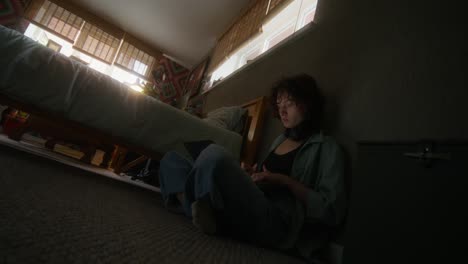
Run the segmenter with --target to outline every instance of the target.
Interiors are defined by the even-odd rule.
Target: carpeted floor
[[[197,263],[302,263],[301,261],[271,250],[256,247],[228,239],[203,235],[191,224],[190,220],[182,216],[169,213],[163,208],[161,199],[158,193],[120,182],[5,146],[0,146],[0,263],[7,263]]]

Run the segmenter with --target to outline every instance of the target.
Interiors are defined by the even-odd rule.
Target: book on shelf
[[[55,144],[53,151],[54,149],[54,151],[74,158],[79,159],[83,156],[84,156],[84,153],[77,150],[72,149],[69,147],[59,144]]]

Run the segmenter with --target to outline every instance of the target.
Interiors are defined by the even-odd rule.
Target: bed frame
[[[243,108],[247,109],[248,114],[243,131],[243,141],[241,151],[241,161],[251,165],[255,163],[257,154],[258,152],[258,148],[263,130],[265,114],[267,106],[267,97],[263,96],[242,105]]]
[[[110,163],[110,168],[117,174],[124,172],[137,165],[145,161],[149,158],[156,160],[160,160],[165,153],[158,153],[148,150],[143,146],[131,144],[120,138],[97,130],[80,123],[66,119],[58,115],[49,113],[32,105],[25,104],[1,94],[0,95],[0,103],[38,116],[65,128],[68,131],[72,130],[93,144],[103,143],[104,144],[111,144],[116,146]],[[261,97],[241,105],[248,110],[248,115],[243,132],[243,139],[241,151],[241,161],[251,164],[255,162],[258,146],[262,132],[264,120],[264,115],[266,108],[266,97]],[[135,152],[143,156],[125,164],[125,156],[130,151]]]

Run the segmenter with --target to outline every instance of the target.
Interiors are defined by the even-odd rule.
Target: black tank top
[[[269,154],[264,163],[264,164],[267,169],[268,170],[273,173],[278,173],[286,175],[290,175],[294,159],[298,151],[302,146],[302,144],[295,149],[291,151],[281,155],[277,154],[273,151]]]
[[[268,171],[285,175],[290,176],[291,171],[295,156],[299,150],[302,146],[302,144],[295,149],[287,153],[281,155],[277,154],[273,151],[269,154],[264,163],[264,165]],[[266,197],[286,211],[288,211],[290,207],[283,204],[290,202],[294,200],[294,196],[286,186],[278,184],[274,184],[267,182],[260,181],[256,183],[258,187],[262,190]]]

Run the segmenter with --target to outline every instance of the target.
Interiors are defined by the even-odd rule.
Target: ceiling
[[[165,54],[187,67],[191,68],[200,62],[210,51],[216,43],[216,38],[221,35],[247,5],[254,0],[132,0],[72,0],[97,15],[157,48]]]

